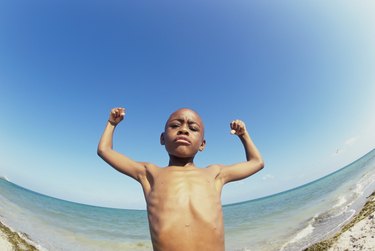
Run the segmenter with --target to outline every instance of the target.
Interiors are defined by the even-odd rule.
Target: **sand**
[[[0,232],[0,250],[5,251],[11,251],[13,247],[13,246],[7,239],[7,238],[3,232]]]
[[[375,192],[370,196],[369,196],[368,200],[360,212],[356,215],[353,218],[349,223],[344,226],[333,236],[328,239],[319,242],[313,245],[306,249],[308,251],[328,250],[331,251],[342,251],[371,250],[375,250]]]
[[[3,251],[38,251],[38,249],[27,240],[27,236],[22,236],[16,232],[12,231],[9,227],[0,222],[0,250]]]

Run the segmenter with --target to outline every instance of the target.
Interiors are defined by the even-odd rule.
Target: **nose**
[[[179,135],[183,134],[184,135],[189,135],[189,134],[188,130],[184,127],[181,127],[179,131],[176,133]]]

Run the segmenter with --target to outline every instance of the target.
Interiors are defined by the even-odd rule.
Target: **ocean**
[[[365,203],[366,199],[375,189],[375,149],[361,158],[347,166],[325,177],[300,187],[267,197],[235,204],[224,206],[225,240],[227,251],[263,250],[267,251],[278,250],[302,250],[309,245],[332,233],[350,219]],[[61,251],[65,250],[93,251],[136,250],[134,251],[152,250],[146,211],[97,207],[65,201],[39,194],[0,178],[0,220],[14,230],[26,234],[41,250]]]

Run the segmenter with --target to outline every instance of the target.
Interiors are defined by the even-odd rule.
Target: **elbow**
[[[262,170],[264,168],[265,164],[263,159],[260,159],[258,162],[259,170]]]
[[[100,157],[102,157],[103,153],[103,150],[98,147],[97,151],[96,149],[96,154]]]
[[[104,156],[103,155],[103,150],[99,148],[97,150],[97,155],[100,157]]]
[[[263,169],[265,165],[263,158],[261,156],[257,156],[255,157],[250,160],[247,161],[251,162],[254,167],[257,171],[259,171]]]
[[[105,156],[106,149],[102,147],[98,146],[97,151],[97,155],[102,158],[103,158],[104,154]]]

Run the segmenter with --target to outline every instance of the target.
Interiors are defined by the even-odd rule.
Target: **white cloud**
[[[262,179],[263,180],[270,180],[271,178],[271,180],[275,178],[273,175],[267,174],[263,176]]]
[[[349,138],[344,141],[343,145],[342,145],[337,148],[336,149],[334,153],[332,154],[333,156],[341,154],[346,151],[347,151],[347,149],[351,147],[354,143],[358,141],[359,137],[358,136],[354,136]]]
[[[348,139],[344,142],[344,146],[349,146],[356,142],[358,140],[358,136],[354,137],[352,137]]]

